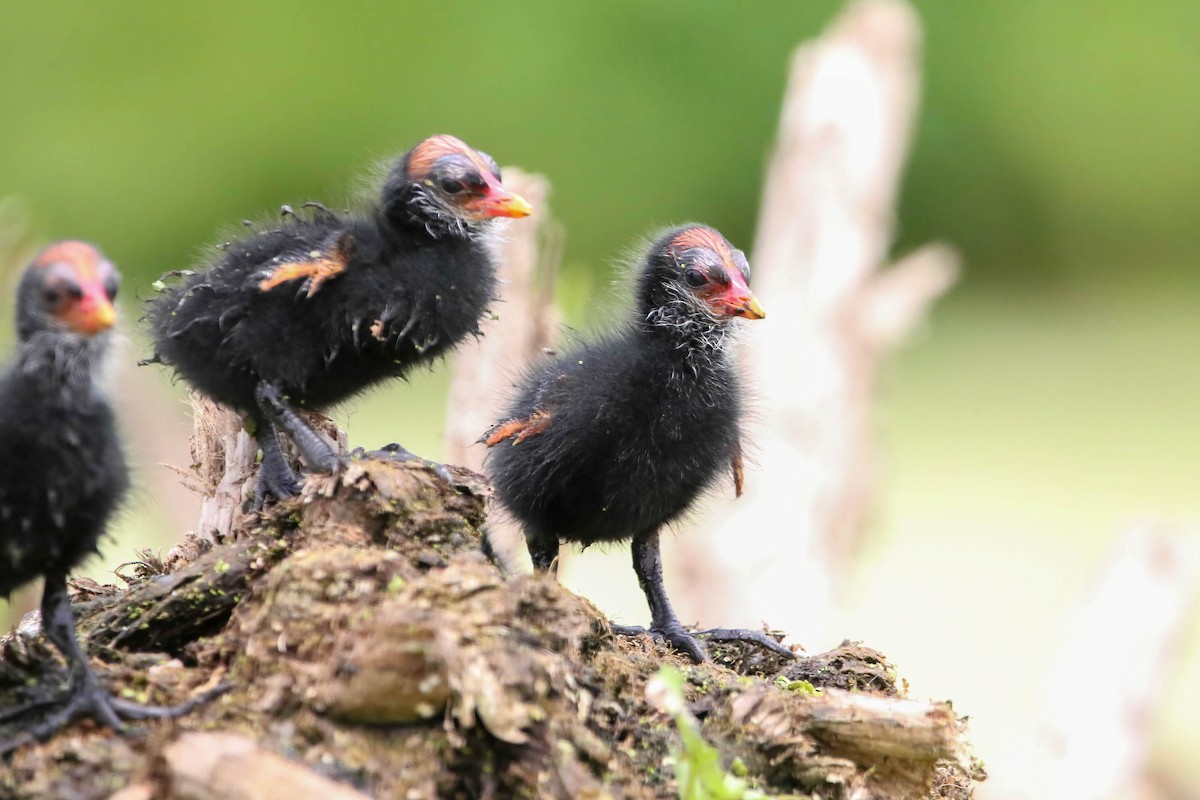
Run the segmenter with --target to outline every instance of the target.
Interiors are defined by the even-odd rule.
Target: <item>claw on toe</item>
[[[232,684],[221,684],[181,704],[173,706],[144,705],[111,695],[94,682],[86,682],[58,701],[63,707],[34,725],[26,727],[14,737],[6,741],[0,741],[0,756],[4,756],[25,745],[45,740],[80,718],[90,717],[106,727],[124,734],[128,729],[123,720],[165,719],[179,717],[212,700],[233,688]],[[53,703],[49,700],[25,705],[17,711],[26,713]],[[6,721],[14,716],[6,714]]]
[[[261,511],[265,505],[268,498],[272,498],[277,501],[287,500],[299,494],[300,484],[295,481],[289,484],[263,478],[261,474],[256,487],[254,497],[249,507],[249,511],[256,512]]]
[[[615,634],[629,636],[648,635],[656,642],[667,645],[690,658],[696,663],[703,663],[707,657],[702,643],[694,636],[681,627],[660,629],[611,624],[611,629]]]
[[[702,639],[719,642],[741,642],[755,644],[762,648],[790,659],[795,659],[796,655],[792,650],[763,632],[743,629],[710,629],[702,631],[698,631],[696,635]]]
[[[707,660],[703,641],[724,642],[742,642],[756,645],[771,652],[789,659],[796,659],[796,654],[789,648],[763,632],[741,629],[710,629],[691,633],[681,627],[649,628],[612,624],[611,628],[614,633],[627,636],[648,635],[657,642],[669,645],[674,649],[688,656],[697,664]]]

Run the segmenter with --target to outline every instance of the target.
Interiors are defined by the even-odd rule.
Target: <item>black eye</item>
[[[684,276],[687,283],[693,287],[698,287],[707,283],[707,279],[705,275],[696,269],[690,268],[685,271]]]
[[[43,290],[43,299],[47,305],[57,305],[60,299],[60,293],[56,288],[48,287]]]
[[[118,281],[114,278],[110,278],[105,281],[104,288],[107,296],[110,302],[115,300],[119,287]]]
[[[459,180],[452,178],[444,177],[439,179],[439,186],[444,193],[452,195],[463,191],[463,185]]]

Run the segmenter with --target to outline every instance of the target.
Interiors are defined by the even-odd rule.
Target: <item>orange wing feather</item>
[[[306,297],[311,297],[319,290],[323,283],[344,271],[346,267],[345,261],[325,256],[308,261],[288,263],[279,266],[266,278],[259,283],[259,290],[265,292],[285,283],[302,278],[308,280]]]
[[[744,470],[743,459],[740,447],[737,447],[731,455],[731,467],[734,481],[735,493],[735,497],[739,497],[743,494],[744,480]]]
[[[484,441],[489,448],[509,438],[513,438],[512,444],[516,445],[543,432],[549,427],[551,420],[551,414],[545,411],[537,410],[527,418],[512,420],[501,424],[489,431]]]
[[[324,283],[345,271],[348,265],[348,259],[346,255],[346,242],[344,237],[327,253],[315,250],[310,252],[308,260],[280,264],[269,276],[259,282],[259,290],[265,292],[290,281],[301,279],[306,279],[306,297],[311,298],[321,287]]]

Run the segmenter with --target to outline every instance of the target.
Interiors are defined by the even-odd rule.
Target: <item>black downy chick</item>
[[[129,488],[129,475],[113,413],[97,378],[109,347],[116,315],[113,303],[119,280],[117,270],[90,244],[65,240],[42,250],[23,275],[17,294],[16,318],[19,341],[16,358],[0,379],[0,562],[0,594],[6,595],[39,576],[45,577],[41,607],[43,631],[69,663],[71,683],[67,696],[0,711],[0,721],[14,720],[40,706],[62,706],[13,740],[0,744],[0,752],[49,735],[78,717],[89,716],[114,729],[122,728],[121,719],[167,717],[185,713],[199,701],[171,708],[140,705],[109,694],[101,686],[77,640],[67,588],[67,574],[97,550],[98,541]]]
[[[706,656],[698,638],[684,629],[668,601],[663,582],[659,543],[660,528],[677,519],[724,475],[732,473],[737,495],[742,489],[741,393],[732,353],[737,319],[758,320],[766,315],[748,287],[749,269],[744,256],[713,228],[691,224],[662,234],[643,257],[636,276],[636,317],[619,329],[532,368],[506,418],[482,439],[490,448],[485,468],[504,507],[522,524],[535,569],[550,570],[563,540],[587,544],[632,539],[633,564],[651,611],[650,633],[700,662]],[[718,629],[699,634],[709,639],[752,641],[790,657],[791,652],[759,632]],[[645,629],[614,625],[619,633],[642,633]]]
[[[295,414],[294,407],[322,409],[443,355],[466,336],[478,333],[480,319],[496,294],[495,261],[488,235],[496,218],[527,216],[532,210],[525,200],[505,189],[494,159],[449,135],[426,138],[398,160],[383,183],[380,199],[363,213],[335,213],[315,204],[311,215],[298,216],[286,207],[281,225],[229,244],[216,264],[163,291],[147,308],[158,361],[167,364],[197,390],[252,417],[263,459],[257,500],[294,496],[298,484],[279,447],[277,427],[289,434],[310,469],[329,472],[337,468],[336,454]],[[414,457],[398,445],[389,445],[389,455],[406,460]]]

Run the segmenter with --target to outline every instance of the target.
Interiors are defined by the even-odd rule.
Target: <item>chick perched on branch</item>
[[[451,136],[438,135],[421,142],[397,161],[383,184],[379,201],[364,213],[336,213],[312,203],[314,210],[300,217],[287,207],[281,225],[229,244],[215,264],[164,290],[147,308],[158,360],[168,365],[201,393],[250,415],[263,456],[257,500],[294,496],[298,484],[280,449],[276,430],[282,428],[292,439],[308,467],[329,472],[337,467],[336,453],[297,416],[295,407],[322,409],[438,357],[467,336],[478,332],[478,322],[496,294],[495,262],[488,236],[497,217],[527,217],[531,206],[503,187],[499,170],[492,158]],[[387,454],[397,458],[414,458],[402,446],[390,445]]]
[[[713,228],[689,224],[662,234],[644,255],[635,276],[636,316],[621,328],[531,369],[506,418],[483,437],[490,450],[486,467],[501,503],[523,526],[535,569],[550,570],[562,540],[586,544],[632,539],[633,565],[652,612],[649,632],[700,662],[706,657],[699,639],[683,628],[669,602],[663,584],[659,542],[660,528],[677,519],[724,475],[731,475],[738,495],[742,485],[741,392],[734,366],[733,340],[738,319],[759,320],[766,315],[748,287],[749,269],[744,256]],[[721,629],[699,633],[709,639],[753,641],[788,656],[790,651],[759,632]],[[644,629],[619,626],[619,633],[641,633]]]
[[[19,341],[16,358],[0,379],[0,562],[0,593],[6,596],[16,588],[40,576],[45,577],[41,609],[43,632],[68,661],[71,686],[64,697],[46,698],[44,687],[35,687],[37,702],[0,711],[0,722],[14,721],[40,708],[54,709],[40,721],[22,725],[24,733],[0,746],[1,753],[30,740],[45,738],[78,717],[89,716],[112,728],[121,729],[121,718],[171,717],[187,712],[198,701],[173,708],[141,705],[111,695],[102,688],[78,642],[67,587],[67,574],[97,550],[98,541],[129,487],[129,475],[112,410],[97,379],[110,344],[119,276],[114,266],[89,244],[65,240],[43,250],[26,270],[18,287],[16,317]]]

